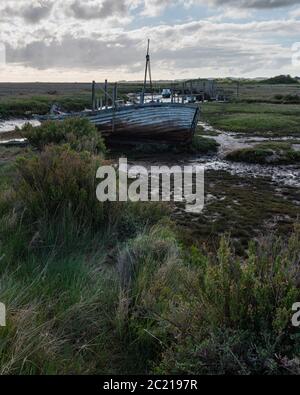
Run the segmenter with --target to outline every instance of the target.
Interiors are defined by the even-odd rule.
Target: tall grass
[[[88,152],[76,152],[68,145],[44,147],[42,152],[19,159],[15,165],[0,169],[1,200],[0,206],[0,301],[8,305],[7,328],[0,328],[0,374],[58,374],[151,373],[248,374],[299,373],[300,338],[290,324],[292,304],[300,300],[300,254],[300,227],[296,226],[295,231],[289,239],[270,236],[250,243],[245,258],[238,256],[232,248],[230,238],[224,236],[216,253],[180,245],[176,236],[176,228],[169,218],[169,209],[160,203],[99,203],[96,199],[95,177],[97,165],[104,160]]]
[[[8,325],[0,331],[0,374],[57,374],[134,373],[135,369],[143,370],[143,366],[137,366],[137,358],[132,352],[117,324],[119,304],[119,278],[116,266],[116,255],[121,245],[132,239],[141,232],[148,232],[152,225],[162,219],[168,213],[163,205],[157,204],[144,206],[128,204],[112,203],[101,204],[96,200],[95,175],[98,162],[91,154],[72,151],[69,146],[49,146],[41,154],[19,159],[15,168],[16,180],[13,185],[6,185],[6,203],[0,223],[0,300],[6,304],[8,309]]]

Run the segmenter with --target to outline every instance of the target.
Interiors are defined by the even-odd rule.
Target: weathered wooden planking
[[[128,106],[98,111],[88,112],[51,117],[50,119],[62,119],[75,116],[86,117],[99,129],[104,137],[113,144],[114,140],[161,141],[172,143],[186,143],[191,141],[193,135],[199,118],[199,107],[174,103],[152,103],[150,104]]]

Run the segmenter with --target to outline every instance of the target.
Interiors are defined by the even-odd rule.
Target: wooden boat
[[[43,119],[60,120],[71,117],[82,117],[86,118],[99,129],[102,135],[109,143],[128,142],[134,143],[149,142],[156,142],[173,144],[178,143],[188,143],[191,141],[197,125],[200,111],[198,106],[187,105],[171,103],[148,103],[150,104],[124,106],[111,109],[68,114],[64,114],[46,117]]]
[[[130,141],[134,142],[153,141],[164,143],[187,143],[191,141],[197,125],[199,117],[199,107],[179,104],[163,103],[152,103],[142,105],[122,107],[111,110],[103,110],[88,116],[89,120],[98,127],[104,137],[110,142],[121,142]]]
[[[115,83],[113,98],[107,94],[107,80],[106,80],[104,92],[105,96],[106,109],[87,111],[69,114],[61,113],[55,108],[56,112],[45,119],[60,120],[70,117],[85,117],[98,128],[105,139],[110,143],[128,143],[155,142],[173,144],[191,142],[196,127],[198,122],[200,110],[197,105],[173,103],[173,92],[171,92],[172,96],[171,103],[154,102],[153,97],[152,81],[150,67],[149,45],[150,41],[148,40],[144,86],[141,98],[141,104],[137,105],[118,105],[117,96],[117,87]],[[149,71],[150,85],[152,93],[152,100],[149,104],[144,102],[147,77]],[[95,82],[93,82],[92,93],[92,98],[93,108],[95,108]],[[107,108],[108,96],[110,97],[112,104],[112,108]]]

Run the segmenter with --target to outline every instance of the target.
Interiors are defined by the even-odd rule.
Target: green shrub
[[[26,210],[26,215],[33,220],[37,221],[44,217],[52,218],[56,218],[64,213],[68,212],[76,218],[88,223],[96,223],[115,218],[112,211],[111,213],[109,209],[111,202],[101,203],[96,199],[96,170],[102,162],[87,152],[76,152],[71,149],[69,145],[61,146],[48,146],[38,155],[34,155],[27,158],[19,158],[16,163],[18,175],[18,180],[15,186],[17,200]],[[116,210],[118,204],[114,204],[114,209]]]
[[[271,149],[255,148],[246,148],[244,149],[238,150],[231,152],[227,154],[226,159],[231,161],[238,162],[254,163],[263,164],[267,163],[268,159],[273,156],[273,152]]]
[[[293,150],[292,143],[286,142],[277,142],[268,142],[255,145],[253,148],[246,148],[234,151],[227,154],[226,159],[237,162],[255,163],[264,164],[291,164],[296,163],[300,161],[300,152]]]
[[[70,144],[71,148],[77,151],[81,151],[85,150],[94,153],[105,153],[105,145],[100,133],[87,119],[81,118],[69,118],[62,121],[50,121],[44,122],[41,126],[37,127],[27,124],[21,129],[21,135],[29,141],[31,145],[39,149],[43,149],[47,144]]]
[[[203,153],[203,154],[211,152],[216,152],[218,149],[219,145],[214,139],[208,138],[203,137],[196,134],[193,138],[191,146],[191,151],[194,153]]]
[[[76,249],[81,249],[88,245],[97,244],[97,238],[105,239],[113,248],[120,242],[134,237],[139,233],[157,223],[169,213],[167,205],[162,203],[126,202],[98,202],[96,195],[97,184],[96,173],[99,166],[107,163],[87,152],[77,152],[71,149],[69,145],[47,146],[41,153],[17,159],[15,169],[10,180],[14,179],[13,186],[0,193],[0,231],[1,241],[7,257],[13,262],[16,256],[21,257],[27,254],[29,250],[34,249],[49,248],[62,253]]]
[[[292,77],[289,75],[280,75],[258,82],[261,84],[272,84],[276,85],[277,84],[298,84],[298,80],[297,79]]]
[[[167,330],[172,331],[175,340],[164,350],[162,362],[155,371],[160,373],[219,374],[263,374],[299,372],[299,360],[300,340],[295,329],[291,325],[292,305],[300,299],[299,279],[300,271],[299,266],[300,230],[299,225],[288,242],[278,238],[271,237],[250,243],[247,258],[243,260],[235,256],[230,247],[228,239],[222,240],[217,259],[209,262],[202,258],[202,254],[197,258],[194,250],[192,256],[194,274],[183,280],[186,284],[184,292],[179,296],[169,296],[169,308],[164,314]],[[202,264],[195,270],[197,262]]]

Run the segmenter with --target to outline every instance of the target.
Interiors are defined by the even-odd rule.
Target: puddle
[[[236,137],[238,136],[234,133],[226,132],[216,129],[204,122],[199,122],[198,125],[202,127],[205,132],[212,132],[218,135],[206,136],[213,139],[217,141],[220,145],[218,153],[220,157],[223,157],[230,152],[235,150],[252,147],[254,144],[241,139]]]

